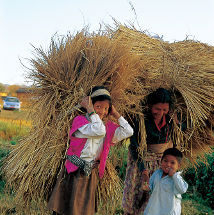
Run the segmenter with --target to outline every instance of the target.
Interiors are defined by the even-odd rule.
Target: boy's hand
[[[110,114],[115,118],[118,120],[120,117],[120,115],[115,108],[113,104],[112,107],[112,109]]]
[[[176,172],[176,171],[171,168],[169,168],[169,170],[168,175],[172,177]]]

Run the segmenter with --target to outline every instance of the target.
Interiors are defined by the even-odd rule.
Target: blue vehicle
[[[21,104],[21,103],[17,97],[7,97],[4,99],[3,108],[5,110],[20,110]]]

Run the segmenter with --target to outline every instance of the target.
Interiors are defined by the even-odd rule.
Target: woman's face
[[[152,111],[152,115],[154,119],[155,120],[161,120],[163,116],[164,115],[168,113],[169,111],[169,103],[158,103],[153,105],[152,104],[151,113]]]
[[[108,114],[108,112],[110,105],[108,100],[103,100],[105,101],[96,101],[94,104],[94,109],[95,111],[99,116],[101,120],[107,116]]]

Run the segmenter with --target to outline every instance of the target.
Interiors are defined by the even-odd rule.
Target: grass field
[[[3,110],[0,114],[0,168],[2,159],[6,157],[9,152],[18,144],[20,139],[28,133],[31,127],[31,122],[28,120],[26,111],[7,111]],[[209,215],[214,214],[214,211],[204,203],[202,199],[198,198],[197,200],[194,195],[190,189],[185,195],[182,201],[182,215]],[[9,195],[4,192],[4,188],[5,182],[0,169],[0,214],[25,214],[23,213],[18,213],[15,211],[21,211],[16,204],[13,199],[13,195]],[[36,215],[40,214],[36,206],[32,208],[31,213]],[[122,208],[118,208],[118,215],[122,213]],[[121,173],[121,177],[124,178],[124,173]],[[127,157],[123,154],[122,156]],[[124,170],[124,165],[122,167]]]

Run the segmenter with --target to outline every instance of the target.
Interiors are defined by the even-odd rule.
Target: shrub
[[[111,147],[109,155],[111,161],[115,167],[116,171],[117,171],[119,176],[122,180],[123,182],[125,179],[126,171],[128,155],[128,148],[127,143],[128,139],[121,144],[117,146]]]
[[[9,154],[9,150],[7,149],[0,149],[0,193],[2,193],[4,189],[5,184],[5,180],[4,182],[3,178],[1,170],[2,164],[2,159],[8,155]]]
[[[189,185],[189,189],[193,194],[193,198],[197,199],[197,200],[201,199],[203,201],[212,208],[214,208],[214,151],[206,156],[207,160],[207,164],[201,163],[203,162],[198,162],[198,165],[196,171],[193,167],[188,169],[185,173],[184,177],[187,182]]]

